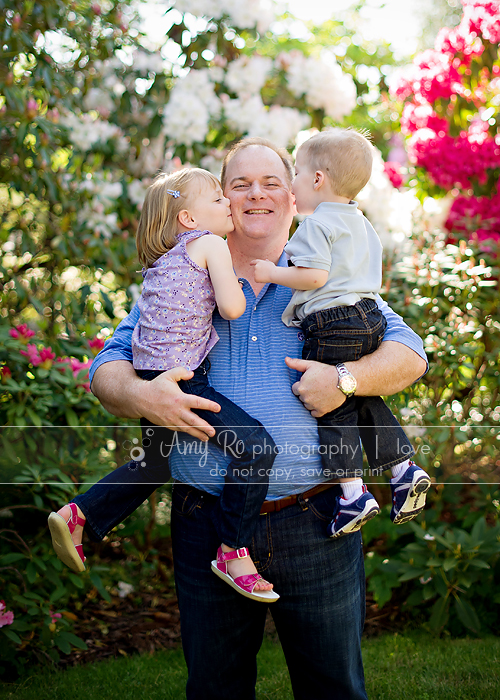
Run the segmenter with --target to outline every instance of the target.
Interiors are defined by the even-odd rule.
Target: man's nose
[[[248,197],[252,199],[261,199],[266,197],[266,194],[259,183],[255,181],[250,186],[248,193]]]

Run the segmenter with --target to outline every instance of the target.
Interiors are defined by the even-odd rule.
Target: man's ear
[[[185,228],[195,230],[197,225],[195,220],[189,212],[189,211],[185,209],[180,211],[177,217],[179,223]]]
[[[314,176],[313,189],[315,190],[319,190],[325,183],[326,178],[323,172],[319,170],[315,172]]]

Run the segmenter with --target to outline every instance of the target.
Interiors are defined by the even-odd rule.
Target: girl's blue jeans
[[[210,440],[226,451],[231,458],[222,493],[211,512],[215,527],[219,535],[219,541],[236,548],[245,547],[250,543],[269,484],[269,474],[275,458],[275,443],[262,424],[209,385],[205,361],[195,370],[192,379],[178,382],[182,391],[209,399],[221,405],[220,412],[197,410],[193,411],[213,426],[216,432]],[[114,527],[135,510],[156,488],[169,480],[168,457],[171,449],[176,449],[175,432],[166,428],[157,426],[141,418],[143,456],[116,469],[82,495],[77,496],[74,500],[87,518],[86,529],[92,540],[100,540]],[[162,372],[144,370],[137,373],[145,380],[152,380]]]

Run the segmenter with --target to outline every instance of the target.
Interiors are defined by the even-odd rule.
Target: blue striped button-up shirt
[[[243,289],[246,299],[246,311],[240,318],[229,322],[214,314],[213,323],[220,339],[209,354],[210,366],[209,378],[212,386],[261,422],[272,436],[276,444],[276,457],[270,480],[268,499],[278,498],[303,491],[331,477],[323,472],[319,447],[316,421],[291,390],[292,384],[300,379],[300,374],[288,368],[284,361],[285,357],[301,357],[303,338],[300,328],[285,326],[280,319],[293,293],[288,287],[272,284],[265,285],[257,298],[248,282],[244,280]],[[217,446],[199,441],[183,433],[177,433],[178,444],[170,456],[170,467],[174,478],[212,494],[219,494],[224,484],[224,473],[230,458]],[[104,363],[115,360],[132,360],[131,341],[132,332],[139,318],[137,304],[127,318],[120,323],[112,338],[94,360],[90,373],[91,380],[96,369]],[[422,341],[379,296],[378,302],[388,322],[384,339],[399,342],[409,347],[425,359]],[[286,265],[286,258],[283,254],[279,264]]]

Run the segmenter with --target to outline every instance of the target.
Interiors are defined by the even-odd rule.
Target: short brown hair
[[[212,173],[199,168],[186,168],[171,174],[159,173],[147,191],[136,235],[136,243],[139,259],[145,267],[149,267],[164,254],[177,244],[177,219],[179,212],[186,208],[189,197],[193,194],[193,185],[198,184],[199,187],[210,184],[215,188],[220,187],[220,183]]]
[[[318,170],[322,171],[328,176],[335,194],[341,197],[345,197],[351,200],[355,198],[371,178],[373,155],[373,147],[367,137],[369,132],[359,132],[353,129],[331,128],[313,136],[302,144],[298,151],[305,156],[314,171]]]
[[[246,148],[252,146],[263,146],[269,148],[279,156],[283,163],[285,169],[287,184],[291,186],[294,174],[294,170],[292,158],[286,149],[277,147],[270,141],[264,138],[256,137],[248,137],[242,139],[234,144],[227,153],[223,161],[221,173],[221,183],[223,191],[226,183],[226,173],[228,164],[237,153]]]

